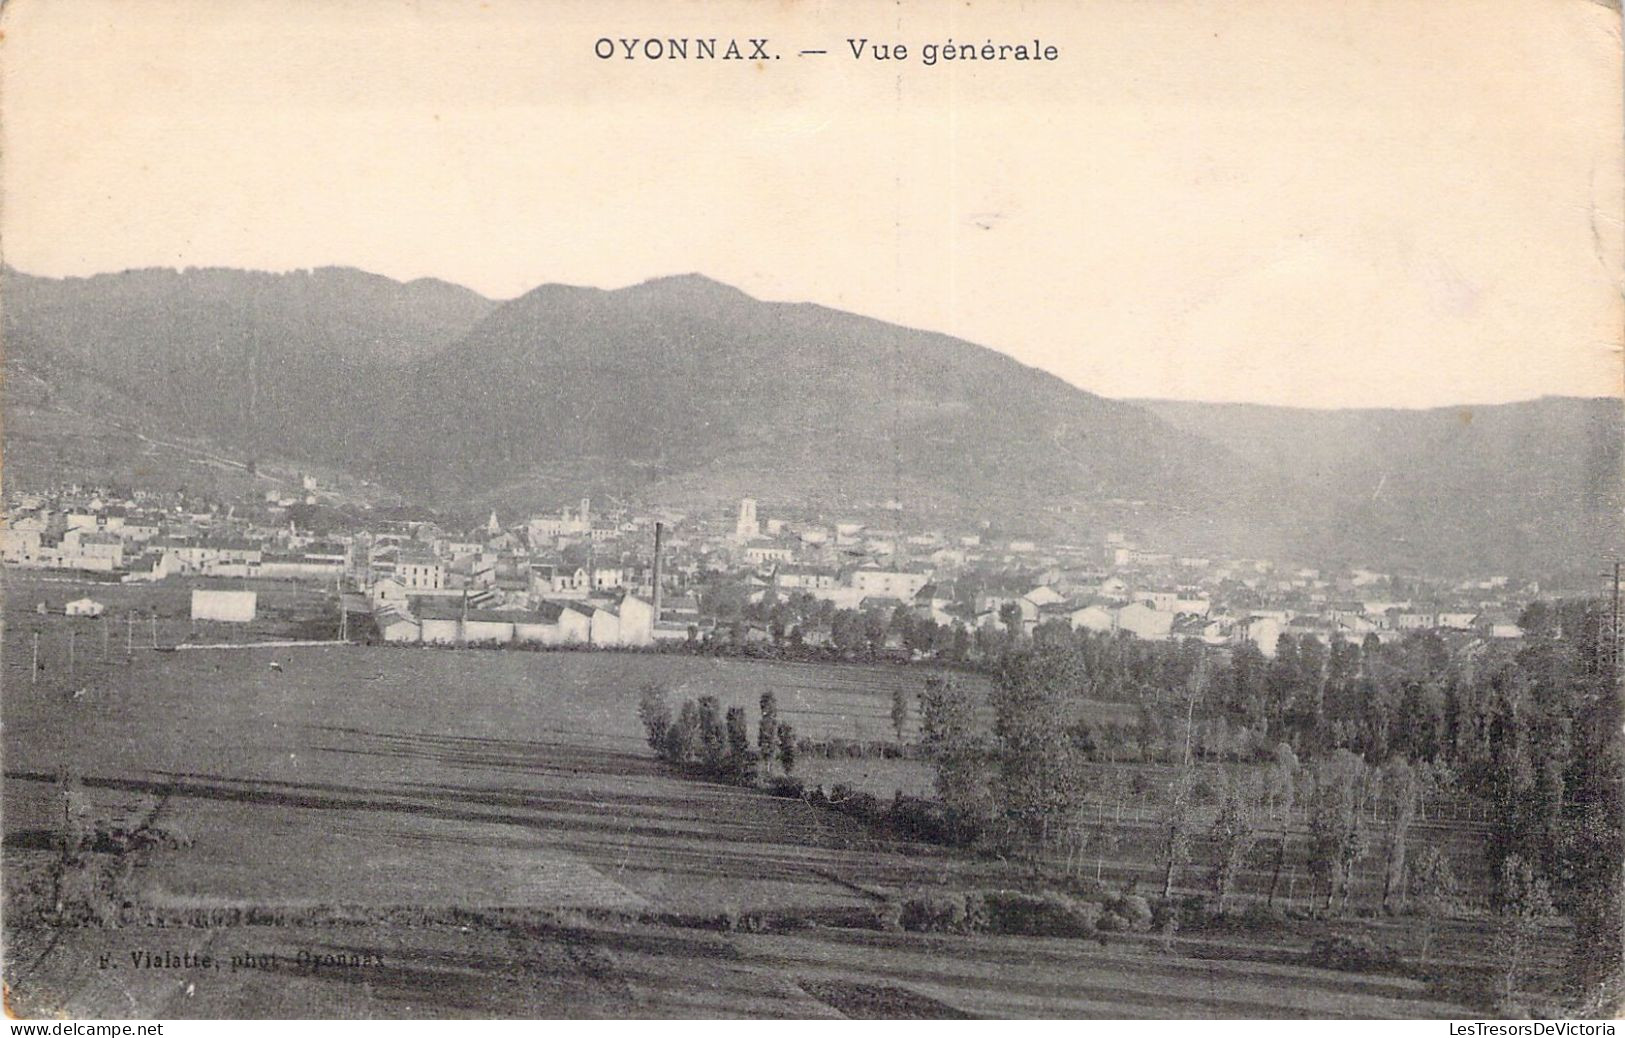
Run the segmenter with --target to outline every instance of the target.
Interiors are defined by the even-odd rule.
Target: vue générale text
[[[593,53],[600,60],[685,61],[777,61],[787,53],[799,58],[840,57],[881,62],[917,60],[921,64],[932,67],[940,63],[982,61],[1054,62],[1060,58],[1060,46],[1039,39],[958,41],[951,38],[918,44],[847,37],[840,48],[803,48],[790,51],[774,47],[769,37],[600,37],[594,42]]]

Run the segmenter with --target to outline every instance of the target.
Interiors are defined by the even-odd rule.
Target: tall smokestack
[[[652,596],[652,605],[653,619],[656,624],[660,621],[662,601],[662,557],[663,523],[656,521],[654,531],[653,591]]]

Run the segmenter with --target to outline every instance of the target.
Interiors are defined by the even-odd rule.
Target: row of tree
[[[640,691],[638,713],[648,744],[667,764],[694,769],[713,779],[749,786],[772,774],[775,761],[787,777],[795,771],[797,740],[792,724],[778,719],[776,701],[772,691],[762,694],[754,748],[751,744],[751,735],[745,709],[734,705],[723,714],[718,697],[707,695],[685,700],[674,715],[664,686],[652,682]]]
[[[991,665],[993,728],[978,724],[978,698],[949,676],[930,677],[920,695],[921,742],[935,766],[937,795],[963,838],[995,841],[1038,862],[1059,860],[1073,868],[1083,846],[1116,839],[1084,806],[1101,798],[1102,769],[1086,766],[1135,742],[1139,758],[1166,761],[1157,828],[1166,895],[1180,879],[1196,836],[1211,848],[1211,888],[1221,910],[1234,898],[1237,877],[1262,843],[1273,852],[1272,901],[1291,839],[1301,840],[1323,909],[1347,908],[1357,870],[1373,860],[1381,878],[1378,904],[1393,909],[1412,897],[1425,908],[1455,895],[1449,861],[1433,849],[1411,862],[1413,821],[1426,798],[1447,791],[1485,805],[1496,822],[1484,846],[1494,880],[1490,900],[1510,920],[1529,920],[1545,903],[1577,920],[1574,979],[1592,987],[1621,961],[1620,862],[1625,859],[1622,731],[1618,673],[1602,612],[1594,603],[1563,603],[1526,610],[1524,643],[1504,650],[1480,641],[1451,645],[1433,634],[1359,645],[1284,638],[1272,660],[1248,646],[1220,653],[1193,643],[1154,646],[1043,628]],[[1214,733],[1245,732],[1251,766],[1230,765],[1206,798],[1196,764]],[[1132,680],[1141,704],[1141,724],[1112,731],[1091,722],[1091,702],[1123,687]],[[1307,830],[1289,836],[1289,816]]]

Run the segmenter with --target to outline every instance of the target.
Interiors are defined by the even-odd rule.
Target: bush
[[[1152,915],[1150,927],[1152,931],[1164,934],[1173,934],[1181,928],[1180,905],[1178,900],[1171,898],[1160,898],[1150,904]]]
[[[986,899],[982,893],[977,891],[971,891],[964,894],[965,916],[965,932],[970,933],[978,933],[988,931],[990,920]]]
[[[1112,933],[1126,931],[1129,927],[1128,922],[1121,916],[1114,912],[1108,911],[1100,916],[1095,923],[1095,929],[1102,933]]]
[[[829,806],[835,810],[865,822],[872,823],[882,819],[884,812],[881,803],[873,794],[854,791],[844,783],[833,785],[829,794]]]
[[[957,844],[961,829],[940,802],[921,798],[904,796],[900,794],[895,797],[888,813],[887,821],[894,834],[902,838],[942,844]]]
[[[967,911],[965,896],[950,892],[926,892],[907,897],[901,906],[900,923],[903,929],[915,932],[966,932]]]
[[[1100,910],[1099,903],[1073,900],[1060,893],[1049,891],[1036,895],[1013,891],[992,891],[982,894],[989,932],[1014,935],[1037,936],[1086,937],[1093,933]]]
[[[1114,900],[1109,906],[1110,913],[1119,917],[1125,922],[1127,929],[1139,932],[1146,932],[1152,928],[1153,916],[1152,908],[1145,898],[1136,894],[1126,894]]]
[[[1262,930],[1279,928],[1285,925],[1287,921],[1286,913],[1279,907],[1259,902],[1249,903],[1236,917],[1239,924],[1249,930]]]
[[[904,905],[895,899],[888,899],[876,907],[874,918],[876,928],[884,932],[902,932],[903,928],[902,921]]]
[[[769,791],[772,796],[789,799],[803,799],[805,786],[803,780],[794,777],[782,776],[772,780],[769,787]]]
[[[1065,892],[1075,899],[1104,902],[1111,901],[1113,894],[1107,884],[1090,876],[1072,876],[1065,880]]]
[[[1390,971],[1404,967],[1403,959],[1395,949],[1387,945],[1380,945],[1370,936],[1360,935],[1355,937],[1337,936],[1317,940],[1306,957],[1306,964],[1323,968],[1354,972]]]
[[[1207,896],[1198,894],[1173,899],[1171,907],[1176,914],[1179,930],[1197,930],[1205,927],[1212,918]]]

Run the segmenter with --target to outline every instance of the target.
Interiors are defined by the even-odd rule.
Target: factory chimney
[[[662,596],[662,558],[663,522],[656,521],[654,529],[654,544],[652,604],[653,622],[657,625],[661,618]]]
[[[665,523],[655,523],[655,597],[655,601],[650,604],[655,612],[655,623],[660,622],[660,543],[665,539],[666,527]]]

